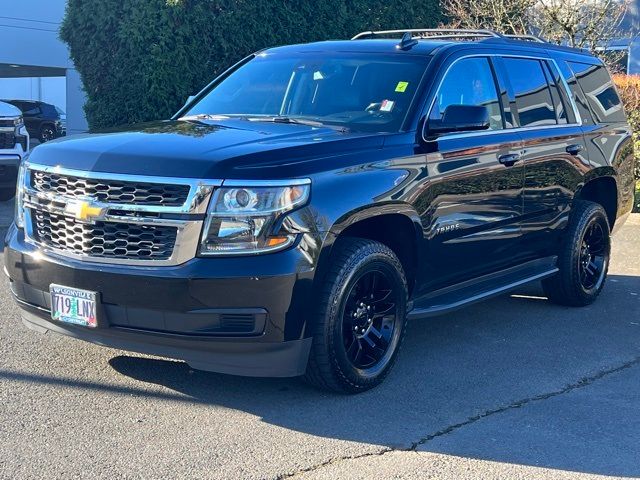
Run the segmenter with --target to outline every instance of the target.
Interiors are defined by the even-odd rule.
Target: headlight
[[[291,245],[296,239],[295,234],[283,233],[276,231],[280,224],[281,217],[287,213],[306,204],[310,194],[310,180],[305,179],[282,182],[245,182],[246,184],[234,181],[232,185],[226,182],[216,191],[210,204],[203,232],[200,251],[202,255],[256,254],[281,250]]]
[[[24,189],[26,177],[27,167],[27,163],[26,158],[21,161],[18,172],[16,192],[15,201],[15,222],[16,226],[20,228],[24,228],[24,204],[23,206],[24,198]]]

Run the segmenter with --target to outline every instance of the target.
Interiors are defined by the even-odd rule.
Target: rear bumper
[[[195,259],[177,267],[138,267],[99,264],[44,256],[33,245],[26,243],[21,230],[11,227],[5,242],[5,267],[11,283],[11,288],[26,325],[40,331],[50,331],[105,346],[184,360],[196,369],[246,376],[296,376],[304,373],[311,344],[311,338],[304,338],[304,324],[314,270],[297,248],[275,254],[251,258]],[[98,327],[92,330],[51,320],[49,287],[51,283],[99,292]]]

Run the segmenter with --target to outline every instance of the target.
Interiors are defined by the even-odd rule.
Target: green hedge
[[[82,78],[87,95],[86,114],[91,128],[101,128],[168,117],[182,105],[187,96],[197,92],[220,72],[248,54],[269,46],[327,39],[348,38],[359,31],[384,28],[433,27],[441,20],[438,0],[407,0],[400,2],[373,0],[69,0],[60,37],[69,45],[72,58]]]

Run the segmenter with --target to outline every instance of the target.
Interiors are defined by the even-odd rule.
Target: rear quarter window
[[[626,118],[622,103],[619,97],[612,80],[605,67],[601,65],[594,65],[575,62],[567,62],[577,82],[583,91],[591,111],[598,123],[626,123]]]

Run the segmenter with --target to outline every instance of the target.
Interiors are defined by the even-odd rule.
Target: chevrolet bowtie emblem
[[[105,208],[97,204],[90,201],[80,200],[68,202],[65,208],[65,212],[74,216],[78,220],[89,223],[100,219],[103,215],[105,211]]]

